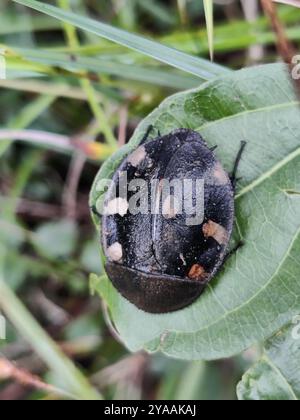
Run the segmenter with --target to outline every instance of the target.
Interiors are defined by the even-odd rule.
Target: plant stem
[[[23,304],[6,283],[3,278],[2,273],[0,273],[0,307],[23,337],[27,340],[45,362],[61,379],[64,383],[66,390],[80,399],[87,400],[98,400],[103,398],[89,383],[85,377],[75,366],[69,358],[67,358],[57,345],[45,332],[31,315]]]
[[[7,139],[19,140],[42,146],[47,146],[51,148],[57,148],[68,152],[79,151],[85,154],[88,158],[98,160],[103,160],[110,156],[114,152],[115,148],[114,146],[107,145],[95,142],[87,138],[84,140],[77,139],[62,135],[38,130],[22,130],[0,129],[0,142],[4,141],[6,145]]]
[[[99,128],[101,132],[105,135],[107,142],[110,146],[117,148],[117,141],[109,124],[108,124],[106,116],[102,108],[97,99],[97,94],[90,80],[84,79],[80,81],[83,90],[85,91],[92,111],[99,124]],[[70,47],[75,49],[80,46],[77,35],[75,27],[70,24],[63,22],[63,26],[68,43]],[[58,6],[65,10],[70,11],[70,5],[69,0],[57,0]]]
[[[24,129],[27,127],[53,103],[56,98],[53,96],[49,96],[41,95],[36,99],[23,108],[21,112],[17,115],[12,118],[8,123],[7,127],[10,129]],[[1,138],[2,142],[0,145],[0,157],[3,155],[11,143],[10,139],[5,139]]]
[[[23,386],[27,386],[39,390],[43,391],[49,395],[55,395],[62,398],[67,398],[73,400],[78,399],[73,395],[65,391],[44,382],[38,377],[25,370],[18,367],[6,358],[2,357],[0,359],[0,379],[10,379],[14,380],[19,383]]]

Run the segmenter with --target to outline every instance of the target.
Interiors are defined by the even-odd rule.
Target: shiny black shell
[[[127,171],[129,181],[136,178],[145,179],[149,185],[152,179],[204,179],[204,221],[201,225],[187,226],[186,215],[180,214],[167,218],[163,215],[143,214],[133,215],[128,212],[124,215],[116,214],[107,214],[102,216],[102,244],[107,261],[105,270],[113,284],[122,295],[139,308],[149,313],[165,313],[181,309],[189,305],[198,298],[208,282],[214,277],[224,260],[232,232],[234,217],[234,191],[230,178],[200,135],[196,132],[186,129],[179,129],[165,136],[146,141],[124,160],[112,179],[118,184],[120,171]],[[105,205],[109,205],[112,195],[112,190],[108,190],[105,199]]]

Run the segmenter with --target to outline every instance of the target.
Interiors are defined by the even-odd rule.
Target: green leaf
[[[76,57],[76,60],[72,60],[69,55],[37,49],[34,50],[19,48],[14,49],[26,59],[36,63],[54,66],[58,66],[69,71],[79,71],[83,70],[96,73],[105,74],[142,82],[154,84],[160,86],[168,87],[179,90],[198,86],[200,82],[199,78],[188,74],[184,74],[166,69],[162,69],[152,66],[143,66],[123,63],[105,58]],[[44,71],[50,70],[41,68],[41,72]],[[8,65],[11,63],[8,58]]]
[[[138,145],[150,123],[163,134],[179,127],[191,128],[200,132],[210,146],[219,145],[216,154],[230,172],[242,139],[248,142],[246,152],[240,166],[240,180],[236,200],[236,222],[235,237],[242,237],[246,244],[227,261],[223,270],[194,304],[180,311],[163,315],[153,315],[140,311],[117,293],[109,281],[102,278],[97,285],[98,292],[107,301],[115,324],[127,347],[134,351],[143,348],[153,351],[160,350],[171,356],[186,359],[217,359],[237,354],[254,343],[265,339],[278,330],[300,311],[300,267],[299,263],[300,241],[300,195],[288,194],[289,190],[300,191],[300,158],[299,135],[300,129],[299,106],[286,68],[279,64],[246,69],[205,84],[196,90],[181,93],[171,97],[141,123],[129,144],[104,164],[95,182],[91,195],[91,204],[102,198],[97,189],[98,182],[103,178],[110,178],[126,154]],[[100,220],[95,220],[98,227]]]
[[[68,22],[76,27],[92,33],[109,40],[139,52],[204,79],[207,80],[212,78],[227,71],[224,67],[211,63],[206,60],[195,57],[146,38],[128,32],[89,18],[72,13],[50,5],[33,0],[12,0],[18,3],[27,6],[56,18],[64,22]]]
[[[31,17],[30,20],[25,19],[21,14],[12,16],[12,14],[10,13],[0,15],[0,36],[4,35],[22,33],[37,31],[52,31],[60,29],[59,23],[54,21],[47,16],[43,16]]]
[[[211,0],[203,0],[204,6],[205,16],[207,29],[208,39],[208,44],[210,53],[210,57],[212,61],[213,59],[213,43],[214,31],[213,10],[213,1]]]
[[[300,340],[299,327],[293,323],[286,327],[266,342],[264,355],[243,377],[237,388],[238,398],[241,400],[300,400]]]
[[[47,258],[54,259],[65,259],[71,256],[77,244],[78,234],[77,226],[72,220],[61,220],[61,221],[45,223],[38,228],[33,237],[33,243],[38,252]]]
[[[204,387],[204,382],[207,387],[207,382],[205,377],[206,369],[206,362],[192,362],[185,367],[184,371],[179,381],[178,375],[177,373],[177,383],[179,382],[175,395],[175,400],[198,400],[201,393],[201,391]]]
[[[6,279],[11,289],[16,290],[20,288],[24,283],[28,274],[28,271],[25,263],[13,253],[11,252],[7,257],[4,263],[3,272]]]
[[[80,262],[83,268],[88,271],[94,273],[99,274],[103,271],[102,266],[100,259],[100,255],[99,250],[97,246],[98,238],[95,238],[85,244],[81,255]]]

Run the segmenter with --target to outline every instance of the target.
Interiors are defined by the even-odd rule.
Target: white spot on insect
[[[218,162],[217,162],[213,170],[213,180],[216,185],[225,185],[229,183],[229,178],[227,174],[220,163]]]
[[[228,241],[229,237],[227,230],[222,226],[210,220],[205,224],[204,224],[202,229],[205,237],[206,238],[212,237],[213,238],[221,245],[225,245]]]
[[[122,259],[123,255],[123,251],[122,247],[120,243],[117,242],[112,245],[106,250],[106,254],[109,259],[115,262],[120,262]]]
[[[126,199],[120,197],[114,199],[107,203],[107,204],[104,208],[104,215],[114,215],[118,214],[122,217],[124,217],[127,213],[129,208],[129,204]]]
[[[128,161],[133,167],[137,167],[141,164],[140,163],[144,161],[147,155],[146,150],[144,146],[140,146],[130,155],[128,157]]]
[[[187,266],[187,263],[182,253],[179,255],[179,256],[181,260],[182,261],[184,266]]]
[[[152,168],[153,164],[152,158],[151,160],[150,158],[147,166],[148,169]]]
[[[162,212],[163,216],[167,219],[170,219],[175,218],[180,211],[180,207],[177,199],[173,195],[169,195],[165,200],[162,207]]]

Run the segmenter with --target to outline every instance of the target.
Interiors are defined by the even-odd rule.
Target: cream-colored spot
[[[175,196],[171,195],[169,195],[165,200],[162,207],[162,212],[163,216],[167,219],[170,219],[175,218],[180,211],[180,207],[178,201]]]
[[[179,256],[184,266],[188,265],[187,264],[185,259],[182,253],[179,255]]]
[[[120,243],[116,242],[107,249],[106,254],[109,259],[115,262],[117,262],[121,261],[123,256],[123,252],[122,247]]]
[[[194,264],[191,268],[189,272],[188,276],[190,279],[202,281],[206,279],[208,275],[205,270],[204,267],[198,264]]]
[[[213,170],[213,180],[216,185],[225,185],[229,183],[230,181],[228,175],[225,171],[220,163],[218,161],[215,166]]]
[[[128,162],[134,167],[138,167],[142,161],[144,161],[147,155],[146,150],[144,146],[139,146],[128,158]]]
[[[205,237],[206,238],[212,237],[213,238],[221,245],[225,245],[228,241],[229,239],[227,230],[222,226],[210,220],[205,224],[204,224],[202,229]]]
[[[122,217],[126,215],[128,211],[129,207],[129,204],[126,199],[120,197],[114,199],[107,203],[107,204],[104,208],[104,215],[114,215],[118,214]]]

